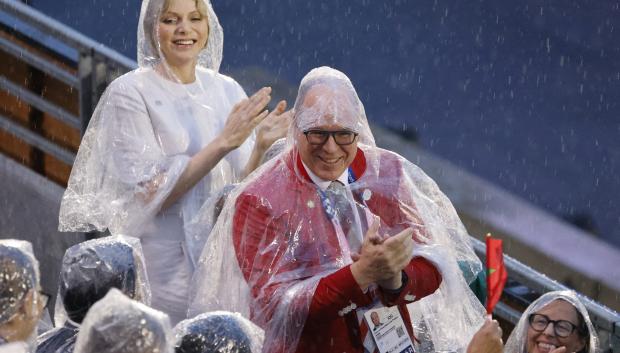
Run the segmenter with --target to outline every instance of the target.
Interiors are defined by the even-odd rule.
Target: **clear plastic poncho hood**
[[[130,298],[150,306],[151,298],[151,292],[144,262],[144,257],[139,239],[120,235],[90,240],[74,245],[65,252],[62,262],[55,312],[55,322],[57,327],[63,325],[66,317],[76,324],[80,324],[91,306],[106,295],[110,288],[117,288]]]
[[[27,241],[11,239],[1,239],[0,244],[0,327],[19,315],[35,315],[39,312],[38,308],[42,299],[39,293],[40,287],[40,279],[39,264],[33,253],[32,244]],[[37,328],[36,323],[32,322],[32,332],[23,332],[27,328],[22,323],[17,329],[11,328],[4,332],[5,337],[1,337],[1,341],[13,341],[19,337],[27,337],[22,339],[30,352],[34,352],[36,345]],[[30,301],[31,307],[23,313],[22,309],[26,306],[29,295],[33,297]],[[23,322],[36,318],[25,316]]]
[[[287,137],[287,142],[292,146],[296,145],[298,133],[320,126],[331,125],[336,125],[344,129],[353,131],[359,134],[360,143],[369,146],[375,146],[374,136],[370,130],[363,105],[359,99],[356,91],[348,77],[340,71],[325,67],[312,69],[301,81],[294,107],[295,114],[293,123]]]
[[[193,155],[217,136],[234,104],[247,97],[241,87],[233,80],[218,73],[222,56],[223,32],[209,0],[197,0],[198,9],[206,13],[209,29],[207,44],[196,56],[196,81],[185,85],[175,74],[160,47],[158,25],[166,0],[143,0],[138,28],[138,69],[120,77],[110,84],[101,98],[83,137],[62,202],[59,217],[59,230],[84,232],[109,230],[113,234],[123,234],[139,237],[153,228],[151,224]],[[252,135],[244,144],[227,155],[179,201],[165,212],[182,215],[184,221],[191,219],[211,192],[235,181],[248,160],[254,140]]]
[[[130,298],[148,305],[151,301],[151,294],[145,267],[141,245],[137,238],[121,236],[110,236],[102,238],[90,240],[75,245],[66,250],[63,258],[59,280],[59,287],[54,314],[56,328],[38,336],[38,353],[73,353],[80,325],[91,306],[106,295],[111,288],[119,289]]]
[[[28,353],[28,347],[25,343],[21,342],[14,342],[16,343],[0,344],[0,353]]]
[[[227,312],[219,311],[201,314],[191,319],[184,320],[177,325],[174,330],[176,340],[175,349],[175,353],[258,353],[262,352],[262,345],[264,337],[264,331],[239,314]]]
[[[380,233],[392,235],[413,226],[417,244],[412,256],[430,261],[442,274],[441,286],[433,294],[416,303],[414,329],[416,336],[434,341],[427,351],[464,349],[475,331],[483,323],[484,309],[469,289],[456,262],[461,262],[470,274],[477,274],[482,268],[471,247],[468,235],[451,203],[432,180],[416,166],[399,155],[376,147],[362,105],[350,81],[342,72],[326,67],[313,70],[302,80],[295,106],[295,116],[288,135],[286,149],[249,176],[230,194],[205,246],[193,282],[191,294],[190,316],[206,311],[224,310],[242,313],[265,330],[264,352],[293,352],[297,346],[312,309],[313,296],[320,280],[352,264],[351,254],[358,251],[364,235],[374,217],[380,217]],[[349,167],[348,199],[354,213],[345,226],[327,214],[320,191],[310,178],[300,157],[305,131],[326,126],[358,133],[357,150],[350,151],[355,157]],[[351,309],[358,306],[352,302]]]
[[[505,353],[527,353],[527,347],[529,323],[528,319],[530,315],[537,312],[556,300],[562,300],[571,304],[583,319],[583,323],[589,336],[586,340],[586,344],[583,350],[575,353],[599,353],[599,342],[598,335],[593,325],[586,308],[574,291],[568,290],[562,291],[554,291],[546,293],[530,304],[523,314],[507,340],[504,350]],[[571,334],[577,334],[576,331]]]
[[[7,322],[15,315],[23,304],[25,298],[29,291],[37,292],[39,284],[39,265],[34,255],[31,243],[26,241],[10,239],[0,240],[0,324]]]
[[[75,348],[75,353],[173,353],[173,341],[170,323],[167,315],[130,299],[116,289],[111,289],[106,296],[92,307],[84,320],[78,336]]]

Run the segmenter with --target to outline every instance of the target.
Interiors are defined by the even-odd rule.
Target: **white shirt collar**
[[[302,161],[302,163],[311,180],[322,190],[324,191],[328,188],[332,181],[333,180],[325,180],[321,178],[314,174],[310,168]],[[339,177],[337,180],[341,182],[343,185],[347,186],[349,183],[348,179],[349,175],[348,167]]]

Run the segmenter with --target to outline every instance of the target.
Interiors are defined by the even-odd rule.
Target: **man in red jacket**
[[[295,116],[289,137],[289,148],[278,158],[250,177],[236,198],[231,229],[235,254],[242,274],[249,287],[251,319],[266,330],[264,352],[374,352],[376,347],[363,316],[367,310],[397,305],[413,341],[408,312],[405,305],[433,293],[440,285],[442,277],[434,263],[424,256],[424,249],[433,244],[425,218],[435,204],[423,198],[416,198],[427,190],[416,190],[417,185],[428,185],[428,177],[418,175],[419,170],[400,156],[376,147],[366,119],[363,107],[347,77],[338,71],[327,68],[318,68],[309,73],[302,82],[295,106]]]

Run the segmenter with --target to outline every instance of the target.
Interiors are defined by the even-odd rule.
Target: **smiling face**
[[[169,65],[174,68],[179,68],[188,65],[195,65],[199,53],[206,45],[209,32],[207,13],[201,0],[168,0],[160,17],[157,29],[158,40],[161,51]]]
[[[336,180],[340,177],[353,161],[357,152],[358,137],[356,137],[353,143],[346,145],[338,145],[333,136],[330,136],[324,144],[318,145],[313,145],[309,143],[302,130],[298,130],[296,140],[297,146],[302,160],[305,164],[315,175],[324,180]],[[307,130],[336,131],[350,131],[350,129],[341,125],[342,119],[338,116],[334,116],[334,112],[330,108],[337,104],[348,104],[348,100],[338,99],[338,94],[329,88],[321,85],[318,85],[311,88],[306,95],[303,104],[306,113],[315,114],[311,119],[317,123]]]
[[[564,345],[567,349],[567,353],[578,352],[585,346],[585,339],[579,336],[576,328],[568,337],[563,338],[555,335],[553,324],[549,323],[547,327],[541,332],[537,332],[528,325],[527,334],[527,353],[548,353],[554,349]],[[579,323],[578,319],[577,312],[573,305],[566,301],[562,300],[555,300],[534,313],[545,315],[551,320],[566,320],[578,327]]]

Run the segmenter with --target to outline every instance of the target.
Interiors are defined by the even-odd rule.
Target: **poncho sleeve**
[[[149,117],[149,113],[142,97],[143,89],[130,73],[114,81],[106,91],[100,101],[84,136],[73,167],[68,186],[62,200],[59,218],[59,231],[88,231],[109,229],[113,234],[120,233],[139,237],[146,223],[156,215],[188,163],[189,157],[185,155],[165,155],[160,146]]]

